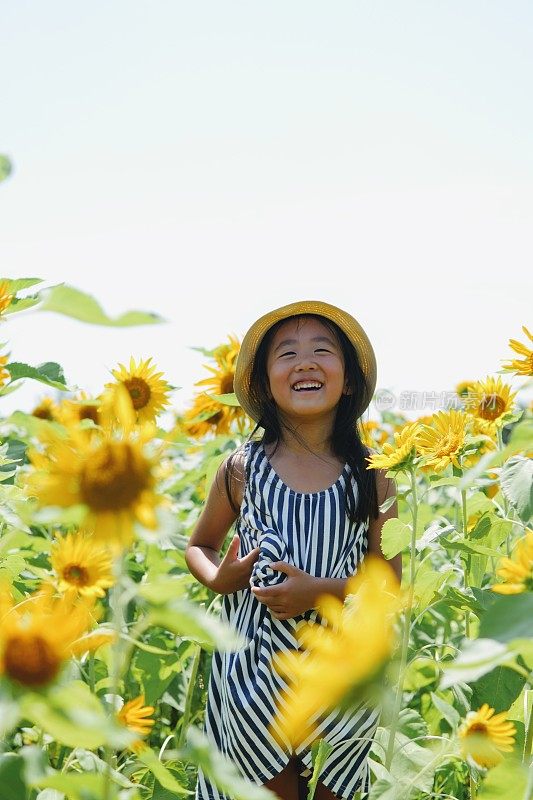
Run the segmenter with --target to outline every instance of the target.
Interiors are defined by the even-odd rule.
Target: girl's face
[[[325,324],[313,317],[288,320],[279,326],[270,344],[267,360],[267,370],[271,394],[279,410],[291,417],[315,417],[334,411],[345,389],[344,361],[340,344],[335,336]]]

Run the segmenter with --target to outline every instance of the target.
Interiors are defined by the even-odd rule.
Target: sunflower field
[[[186,568],[185,548],[219,464],[254,430],[232,393],[239,340],[231,337],[204,354],[207,374],[199,377],[196,394],[185,413],[172,411],[171,386],[151,358],[119,363],[97,397],[69,385],[58,362],[29,365],[16,360],[16,343],[2,342],[0,356],[0,395],[11,393],[28,380],[39,382],[47,393],[34,409],[0,416],[0,800],[161,800],[194,795],[198,766],[234,800],[273,800],[273,792],[244,780],[234,765],[205,738],[203,723],[212,652],[243,646],[236,634],[219,620],[221,596],[199,583]],[[364,697],[382,707],[381,723],[371,749],[372,800],[424,800],[428,798],[533,799],[533,462],[533,413],[522,397],[533,376],[533,337],[524,324],[522,338],[503,342],[498,374],[457,384],[453,407],[413,420],[391,410],[361,424],[361,436],[373,452],[368,467],[385,469],[397,486],[399,518],[386,521],[381,538],[385,558],[403,553],[403,586],[396,586],[385,561],[370,558],[362,574],[350,579],[345,603],[325,594],[319,601],[321,613],[333,624],[319,636],[311,625],[300,634],[311,658],[284,665],[294,680],[294,692],[280,719],[290,739],[297,741],[317,707],[349,706]],[[110,319],[95,299],[65,284],[42,290],[40,278],[0,280],[0,324],[7,336],[11,314],[49,311],[110,328],[161,322],[154,313],[131,311]],[[313,746],[314,773],[308,782],[310,800],[329,750],[318,737]],[[521,387],[514,392],[501,375],[520,377]],[[173,422],[162,426],[163,411]],[[10,174],[4,158],[2,176]]]

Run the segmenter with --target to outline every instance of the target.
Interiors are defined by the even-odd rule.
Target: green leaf
[[[520,800],[524,798],[527,782],[527,771],[521,763],[513,758],[507,758],[498,765],[490,770],[483,783],[477,796],[483,800],[504,800],[504,798],[510,798]]]
[[[381,549],[386,559],[391,559],[405,549],[411,541],[411,527],[401,521],[397,518],[387,519],[382,528],[381,535]]]
[[[138,595],[142,597],[155,605],[163,605],[170,601],[185,595],[192,584],[195,580],[193,576],[189,574],[181,574],[183,575],[165,576],[160,576],[145,583],[140,584],[138,590]]]
[[[500,664],[512,660],[514,654],[502,643],[484,638],[473,640],[465,639],[458,657],[453,662],[442,665],[444,673],[440,688],[444,689],[460,682],[468,683],[477,680]]]
[[[128,746],[137,737],[112,718],[107,716],[98,698],[92,694],[88,686],[81,681],[75,681],[66,686],[58,686],[48,692],[47,696],[31,692],[22,697],[21,706],[22,714],[61,743],[71,747],[80,747],[92,749],[108,744],[121,749]]]
[[[39,278],[24,278],[14,279],[4,278],[2,280],[8,280],[8,291],[12,294],[16,294],[17,292],[43,282],[43,279]]]
[[[410,785],[414,789],[425,792],[430,792],[433,784],[433,776],[434,770],[430,770],[430,764],[433,760],[433,753],[429,750],[424,748],[397,731],[394,743],[394,754],[391,769],[391,775],[396,782]],[[376,732],[374,739],[387,749],[389,737],[389,730],[379,727]],[[411,796],[404,793],[404,797]]]
[[[209,394],[210,397],[225,405],[236,407],[240,406],[235,393],[227,393],[219,395],[215,394]]]
[[[27,795],[23,777],[24,762],[21,756],[11,753],[0,754],[0,800],[26,800]]]
[[[273,800],[273,793],[265,787],[248,781],[242,777],[233,763],[214,748],[212,743],[202,731],[194,726],[190,726],[187,730],[187,744],[183,751],[185,756],[202,768],[208,779],[214,783],[218,789],[227,794],[234,800]]]
[[[439,668],[437,664],[433,659],[424,656],[420,656],[413,659],[407,666],[405,671],[403,687],[405,691],[414,692],[423,687],[435,682],[439,675]]]
[[[513,702],[520,694],[525,683],[525,677],[514,670],[504,666],[499,666],[483,676],[472,685],[473,692],[471,700],[472,708],[479,708],[484,703],[488,703],[497,712],[508,711]]]
[[[515,639],[528,638],[533,638],[533,593],[524,593],[516,595],[499,596],[492,605],[490,613],[484,616],[481,621],[479,636],[505,643],[510,642]]]
[[[310,791],[315,792],[321,774],[328,756],[333,751],[333,746],[324,739],[320,738],[313,742],[311,749],[313,770],[311,775],[308,780],[308,787]]]
[[[181,796],[194,794],[194,792],[181,785],[179,782],[157,757],[151,749],[147,748],[140,751],[137,755],[138,760],[150,769],[160,784],[165,788],[172,791]]]
[[[64,774],[58,773],[41,778],[31,785],[35,788],[47,788],[54,789],[63,793],[71,800],[102,800],[105,796],[105,790],[107,778],[105,774],[71,773]],[[115,788],[110,797],[116,800],[118,794]]]
[[[441,542],[443,546],[450,550],[455,550],[460,552],[475,553],[490,556],[497,558],[501,558],[501,552],[495,549],[484,546],[468,540],[450,541],[442,537]]]
[[[12,165],[10,160],[7,156],[0,154],[0,182],[4,181],[11,174],[12,170]]]
[[[62,284],[47,290],[42,291],[43,302],[36,310],[43,311],[52,311],[91,324],[120,327],[161,323],[167,321],[153,312],[129,311],[113,319],[108,316],[94,297],[68,285]]]
[[[509,442],[514,446],[525,450],[530,449],[533,438],[533,418],[529,417],[530,418],[525,418],[512,428]]]
[[[413,739],[424,736],[428,734],[428,727],[426,722],[419,712],[411,708],[407,707],[402,709],[400,712],[398,722],[399,725],[398,730],[410,739]]]
[[[157,608],[152,610],[149,615],[151,623],[196,642],[208,651],[219,650],[238,650],[246,645],[247,640],[237,633],[234,628],[202,610],[196,605],[185,600],[173,602],[165,608]]]
[[[456,709],[449,703],[432,691],[430,694],[433,704],[440,713],[443,719],[449,724],[454,732],[460,723],[460,716]]]
[[[517,511],[521,519],[527,523],[533,515],[533,460],[520,456],[515,456],[508,461],[502,469],[500,477],[500,483],[501,489],[505,497]]]
[[[70,391],[66,384],[62,368],[57,362],[46,362],[35,367],[33,367],[22,362],[12,362],[5,365],[5,368],[10,374],[12,381],[28,378],[38,381],[44,384],[63,391]]]

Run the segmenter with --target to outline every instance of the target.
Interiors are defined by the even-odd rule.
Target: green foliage
[[[131,311],[114,318],[108,316],[94,297],[68,285],[61,284],[41,292],[42,301],[38,308],[39,311],[50,311],[74,318],[85,323],[117,327],[153,324],[164,322],[163,318],[156,314],[151,312]]]

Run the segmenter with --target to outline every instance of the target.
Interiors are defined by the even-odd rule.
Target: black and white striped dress
[[[218,749],[233,761],[240,773],[254,783],[263,784],[281,771],[289,761],[292,749],[289,744],[284,749],[268,731],[268,725],[275,718],[276,700],[287,685],[273,666],[275,651],[297,650],[299,646],[295,634],[298,626],[310,620],[325,623],[314,608],[285,621],[274,618],[265,604],[260,602],[248,588],[223,596],[221,618],[241,633],[247,641],[246,647],[235,652],[213,652],[205,718],[205,733]],[[352,479],[356,499],[358,488],[347,463],[336,482],[324,491],[302,493],[289,488],[271,466],[262,444],[252,441],[245,444],[246,485],[236,529],[240,537],[239,558],[259,546],[260,552],[251,577],[252,585],[264,586],[285,581],[286,575],[268,566],[277,560],[289,562],[310,574],[320,577],[343,578],[354,575],[367,550],[367,525],[354,526],[345,512],[345,486]],[[367,756],[380,711],[362,706],[348,712],[333,712],[323,717],[315,734],[327,740],[334,748],[327,759],[319,780],[337,796],[350,800],[356,790],[369,791],[369,773]],[[199,767],[195,800],[231,800],[230,796],[217,789]],[[304,741],[294,750],[304,766],[300,774],[311,775],[311,741]]]

